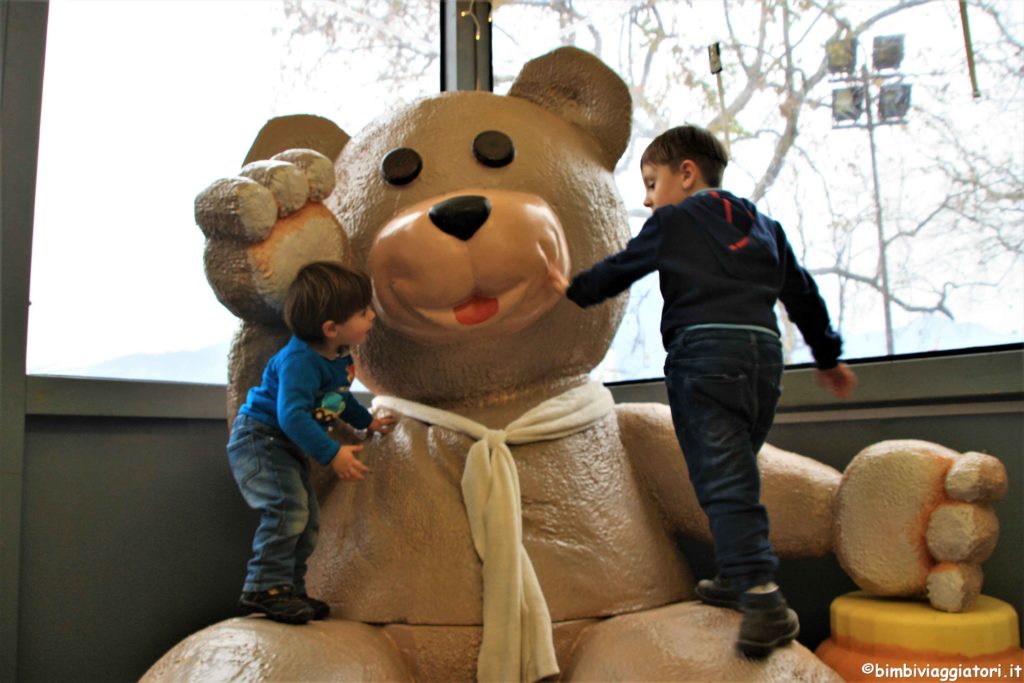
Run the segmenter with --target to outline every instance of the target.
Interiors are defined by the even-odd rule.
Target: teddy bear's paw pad
[[[924,592],[928,573],[933,563],[925,546],[925,537],[930,515],[937,505],[945,501],[945,476],[958,454],[941,446],[921,441],[902,440],[883,442],[867,447],[857,455],[846,469],[836,498],[834,528],[835,552],[843,568],[861,588],[877,595],[918,595]]]
[[[968,608],[981,589],[981,573],[977,566],[990,556],[998,540],[999,523],[988,503],[1005,494],[1005,469],[997,459],[980,453],[959,453],[933,443],[915,440],[892,440],[870,446],[857,455],[846,469],[836,499],[834,533],[835,550],[842,566],[862,589],[880,596],[927,596],[935,607],[949,612]]]

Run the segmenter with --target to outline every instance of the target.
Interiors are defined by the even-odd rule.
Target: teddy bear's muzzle
[[[569,272],[569,258],[562,225],[549,204],[533,193],[476,189],[465,189],[425,199],[400,211],[380,230],[369,255],[369,271],[374,283],[377,310],[383,324],[410,335],[437,342],[466,341],[467,334],[477,337],[512,334],[527,327],[561,300],[558,292],[549,284],[551,268]]]

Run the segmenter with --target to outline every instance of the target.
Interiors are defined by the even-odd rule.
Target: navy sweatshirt
[[[799,265],[780,224],[757,210],[753,203],[718,189],[697,193],[678,204],[658,208],[624,250],[609,257],[574,277],[566,296],[582,307],[597,304],[628,289],[633,282],[657,269],[664,302],[661,325],[663,344],[669,349],[675,336],[688,326],[700,324],[752,325],[778,331],[774,305],[781,300],[791,321],[798,327],[820,369],[836,367],[841,350],[841,338],[831,327],[827,308],[811,275]]]

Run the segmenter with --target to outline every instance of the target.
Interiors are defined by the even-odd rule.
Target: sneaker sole
[[[759,660],[768,657],[775,649],[787,645],[797,638],[800,632],[799,623],[796,623],[790,631],[780,636],[769,642],[744,640],[740,639],[737,642],[737,646],[740,652],[745,658],[753,660]]]
[[[737,610],[741,612],[741,606],[738,597],[735,593],[725,595],[710,593],[703,591],[697,586],[695,589],[695,593],[700,601],[709,605]]]
[[[262,614],[272,621],[294,625],[301,625],[307,623],[314,618],[312,614],[306,617],[300,616],[293,616],[277,614],[272,613],[263,607],[253,603],[240,602],[239,604],[245,614],[259,613]]]

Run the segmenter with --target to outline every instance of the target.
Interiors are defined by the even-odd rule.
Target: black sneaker
[[[741,597],[741,608],[743,615],[737,645],[740,652],[749,659],[762,659],[770,655],[774,649],[788,644],[799,635],[799,621],[796,613],[788,607],[780,591],[777,589],[767,593],[743,593]]]
[[[248,613],[257,612],[263,613],[271,620],[283,623],[294,624],[303,624],[313,619],[315,614],[314,609],[305,601],[294,595],[291,585],[279,585],[265,591],[249,592],[244,592],[239,601],[240,607]]]
[[[719,576],[712,579],[704,579],[699,581],[695,588],[696,595],[705,604],[739,610],[741,609],[739,594],[730,587],[727,581]]]
[[[330,613],[330,607],[327,603],[314,598],[305,593],[295,596],[299,599],[305,602],[308,606],[312,608],[314,612],[313,617],[314,620],[324,620]]]

